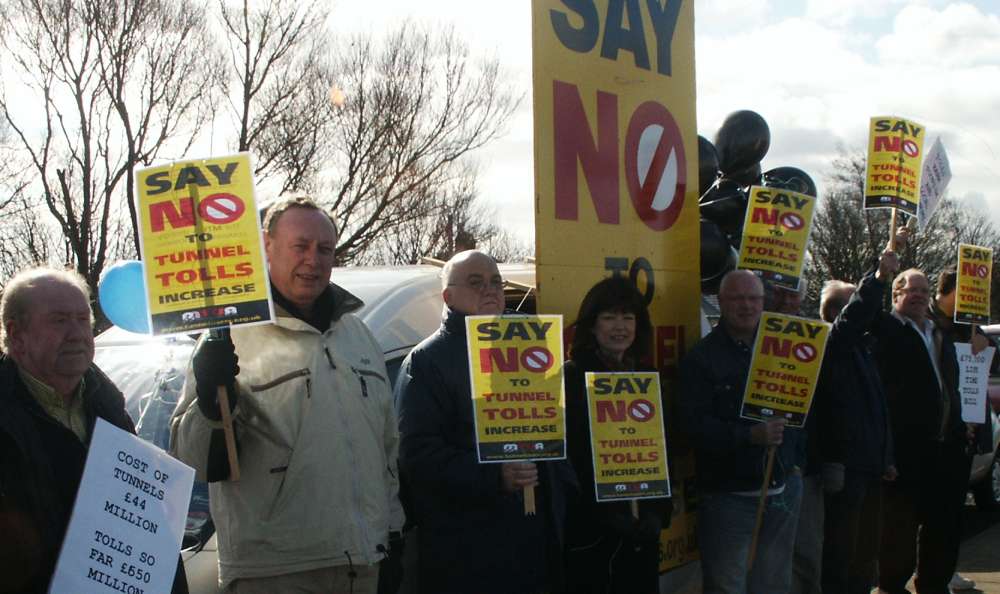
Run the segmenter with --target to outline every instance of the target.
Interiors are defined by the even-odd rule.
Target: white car
[[[362,299],[366,304],[357,313],[368,326],[382,347],[390,380],[394,383],[401,363],[412,348],[439,327],[443,311],[439,266],[417,265],[413,266],[334,268],[332,276],[333,281]],[[139,436],[166,450],[169,439],[169,421],[178,400],[186,367],[195,343],[194,338],[186,336],[157,338],[131,333],[114,326],[96,338],[95,361],[125,394],[127,410],[135,422]],[[213,594],[218,592],[216,540],[209,510],[207,483],[196,483],[192,494],[182,552],[191,594]],[[502,264],[501,273],[510,283],[506,291],[508,307],[527,312],[534,312],[534,264]]]
[[[989,380],[990,417],[992,421],[993,439],[993,451],[989,453],[975,456],[973,460],[972,469],[970,475],[970,487],[978,508],[985,510],[994,510],[1000,507],[1000,454],[997,443],[1000,443],[1000,419],[998,415],[1000,411],[1000,374],[991,374]],[[984,331],[990,339],[994,346],[1000,347],[1000,324],[982,327]]]

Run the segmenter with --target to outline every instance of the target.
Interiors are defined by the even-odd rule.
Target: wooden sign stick
[[[747,565],[747,570],[752,569],[755,556],[758,538],[762,523],[768,488],[773,470],[774,460],[777,446],[772,445],[768,447],[768,454],[765,472],[759,501],[756,515],[756,519],[749,551]]]
[[[535,497],[534,486],[524,486],[523,491],[524,505],[525,515],[535,515],[536,513]]]
[[[639,511],[638,500],[632,499],[630,502],[631,511],[633,518],[638,519],[639,517]]]
[[[230,471],[229,480],[234,482],[240,480],[240,470],[235,440],[232,417],[230,410],[227,390],[225,386],[218,386],[217,391],[217,397],[220,408],[221,416]]]
[[[893,208],[892,210],[890,224],[890,234],[889,239],[891,248],[894,252],[896,248],[897,213],[897,209]]]

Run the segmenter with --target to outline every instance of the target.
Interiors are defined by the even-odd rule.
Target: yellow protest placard
[[[641,2],[629,4],[604,0],[573,4],[557,0],[535,0],[530,3],[532,14],[536,265],[538,310],[574,317],[587,290],[602,278],[619,274],[631,278],[645,298],[654,328],[654,367],[660,372],[664,397],[669,403],[676,391],[678,362],[700,335],[699,315],[700,289],[698,182],[698,145],[695,90],[694,2]],[[694,465],[675,462],[675,517],[663,536],[667,545],[687,536],[696,519],[694,506],[686,507],[683,492],[693,476]],[[697,553],[662,556],[661,571],[690,560]],[[690,452],[674,452],[678,457],[692,457]]]
[[[548,460],[565,458],[565,400],[562,370],[562,316],[558,315],[519,316],[470,316],[465,319],[479,462],[504,462],[520,460]]]
[[[764,313],[757,332],[749,374],[745,388],[741,412],[743,418],[758,420],[774,418],[786,418],[790,427],[802,427],[805,423],[817,382],[831,325],[821,321],[773,313]]]
[[[739,268],[757,271],[764,280],[792,290],[798,290],[804,264],[814,211],[815,199],[808,195],[790,191],[761,187],[752,187],[746,212],[740,249]]]
[[[667,458],[663,411],[658,373],[652,372],[605,373],[586,372],[586,379],[590,433],[592,447],[596,501],[666,497],[671,495]]]
[[[912,121],[892,116],[871,117],[870,124],[864,208],[897,208],[913,216],[917,215],[920,194],[924,138],[926,134],[923,126]]]
[[[990,323],[991,291],[993,252],[991,248],[965,244],[961,244],[959,247],[954,318],[955,322],[986,325]]]
[[[140,246],[144,266],[152,333],[156,335],[188,332],[226,326],[269,322],[274,316],[255,195],[250,157],[247,152],[234,155],[200,160],[181,161],[136,171],[136,207],[141,223]]]

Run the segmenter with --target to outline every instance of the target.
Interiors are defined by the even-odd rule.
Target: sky
[[[866,150],[869,117],[895,114],[926,126],[925,152],[939,135],[948,153],[953,175],[947,197],[970,209],[978,209],[1000,226],[1000,3],[995,0],[741,0],[695,0],[695,56],[698,133],[711,141],[728,113],[746,108],[757,112],[769,123],[772,145],[761,167],[796,166],[808,172],[822,191],[833,160],[843,152]],[[498,213],[500,223],[524,243],[531,243],[534,230],[531,83],[531,21],[529,0],[484,3],[458,0],[336,0],[331,4],[334,33],[382,33],[407,20],[432,27],[453,24],[475,55],[496,56],[523,101],[503,137],[472,155],[478,164],[480,196]]]

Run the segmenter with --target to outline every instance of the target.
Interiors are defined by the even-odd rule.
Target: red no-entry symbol
[[[232,194],[226,193],[219,193],[211,195],[200,200],[198,207],[201,218],[211,223],[220,224],[225,224],[237,221],[245,211],[245,204],[240,198]]]
[[[806,343],[798,343],[793,350],[793,356],[800,361],[806,363],[813,361],[817,355],[817,350],[813,345]]]
[[[792,212],[786,212],[779,217],[779,221],[781,225],[790,230],[794,231],[802,229],[805,224],[803,217],[796,213]]]
[[[918,156],[919,152],[919,148],[917,144],[912,140],[904,140],[902,143],[902,149],[905,154],[910,157],[914,157]]]
[[[630,404],[628,410],[628,415],[636,421],[643,422],[647,421],[652,418],[656,410],[650,401],[643,399],[637,399]]]
[[[523,351],[521,358],[522,364],[531,371],[539,372],[547,370],[552,366],[554,361],[550,352],[546,349],[542,347],[529,347]]]
[[[624,173],[630,197],[641,220],[653,230],[662,231],[670,227],[676,220],[682,210],[686,188],[686,158],[681,133],[673,117],[666,107],[656,102],[648,101],[638,107],[629,122],[624,148],[625,168]]]

